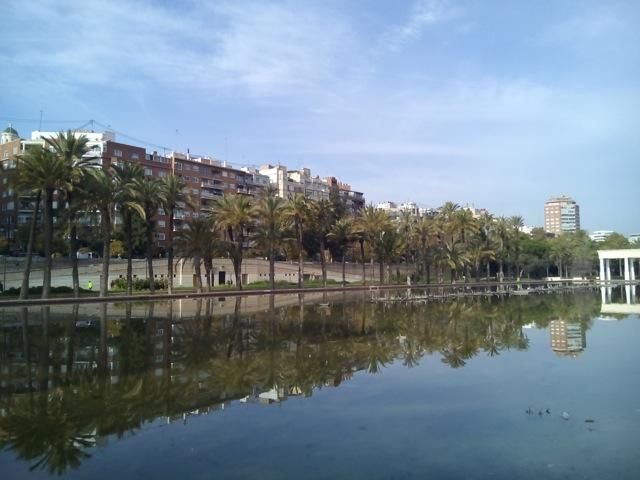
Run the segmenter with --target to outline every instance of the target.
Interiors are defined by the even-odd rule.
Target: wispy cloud
[[[434,25],[453,19],[461,14],[460,8],[451,6],[447,0],[417,0],[414,4],[405,23],[392,27],[383,35],[382,40],[383,48],[392,51],[397,51],[407,43],[420,37],[426,29]]]
[[[34,75],[48,75],[51,81],[74,85],[105,85],[131,87],[152,83],[182,87],[242,89],[253,95],[274,95],[311,89],[319,83],[327,81],[348,65],[348,53],[353,42],[350,29],[340,17],[329,12],[310,9],[295,9],[279,3],[218,3],[213,6],[197,3],[182,4],[179,11],[147,1],[133,3],[122,0],[110,2],[82,2],[38,0],[8,7],[12,10],[6,38],[4,54],[0,54],[14,77],[23,81]],[[46,43],[29,40],[35,38],[48,38]]]
[[[540,44],[545,45],[560,45],[569,46],[573,48],[581,46],[583,42],[601,41],[612,34],[619,34],[626,29],[626,23],[614,8],[607,8],[601,6],[599,7],[585,11],[547,26],[543,30],[537,39]]]

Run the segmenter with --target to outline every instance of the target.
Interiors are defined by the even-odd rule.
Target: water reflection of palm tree
[[[60,389],[50,393],[40,393],[36,402],[31,402],[30,395],[15,402],[7,408],[5,414],[0,419],[0,431],[4,432],[0,438],[0,450],[7,449],[13,450],[21,460],[32,462],[29,470],[46,469],[52,474],[63,474],[67,469],[78,467],[82,460],[90,456],[85,450],[95,444],[94,427],[90,424],[84,423],[80,417],[68,414],[74,409],[70,401]]]
[[[441,350],[442,357],[441,361],[446,364],[447,364],[452,368],[458,368],[462,367],[467,364],[464,359],[464,354],[463,350],[460,346],[454,345],[449,345]]]

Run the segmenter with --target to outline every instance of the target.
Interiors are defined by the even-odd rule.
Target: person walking
[[[89,291],[92,291],[93,287],[93,284],[92,280],[89,280],[87,284],[87,287]]]

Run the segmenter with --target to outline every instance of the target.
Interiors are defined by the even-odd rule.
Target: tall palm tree
[[[242,289],[242,276],[241,272],[243,256],[243,250],[247,247],[248,231],[254,220],[254,212],[249,198],[241,195],[228,195],[217,201],[214,210],[214,217],[225,235],[225,244],[227,252],[231,258],[234,270],[236,285],[239,289]]]
[[[179,257],[183,259],[191,259],[193,264],[195,285],[197,292],[202,292],[202,281],[201,268],[203,257],[206,253],[208,249],[208,245],[214,235],[212,231],[212,219],[200,217],[191,219],[177,234],[176,239],[176,250]]]
[[[153,261],[155,249],[154,233],[155,229],[155,218],[158,208],[165,203],[166,195],[166,191],[163,187],[163,183],[158,179],[150,177],[145,177],[141,179],[135,179],[131,185],[135,193],[136,202],[141,206],[144,212],[146,241],[146,253],[148,268],[149,289],[151,294],[155,294],[155,279],[153,267]]]
[[[28,294],[29,284],[35,239],[41,200],[42,191],[39,186],[39,182],[31,175],[42,161],[41,157],[47,153],[41,148],[35,148],[27,152],[23,157],[19,158],[13,175],[10,180],[16,191],[31,195],[35,195],[34,202],[33,213],[30,224],[28,241],[27,242],[26,254],[19,299],[26,299]]]
[[[127,285],[126,289],[129,296],[133,293],[133,271],[132,266],[133,258],[133,217],[139,212],[134,208],[128,206],[136,201],[133,181],[144,178],[144,171],[140,164],[129,162],[125,162],[118,165],[112,165],[113,170],[119,184],[123,190],[119,198],[119,203],[117,206],[121,213],[123,224],[123,231],[126,245],[127,265],[126,281]]]
[[[470,262],[473,263],[475,271],[474,270],[475,278],[476,282],[479,281],[480,267],[484,262],[488,262],[495,259],[495,252],[487,248],[485,244],[481,242],[475,242],[467,251],[467,255]]]
[[[92,201],[100,216],[101,231],[103,243],[102,264],[102,268],[100,280],[100,297],[107,297],[109,286],[108,280],[110,259],[110,248],[113,226],[113,216],[116,205],[122,205],[126,208],[133,208],[144,218],[145,212],[139,203],[129,200],[123,200],[123,197],[127,198],[131,198],[131,185],[121,183],[120,179],[115,175],[113,169],[90,170],[87,178],[86,187],[92,194]]]
[[[436,235],[436,229],[437,223],[432,218],[426,217],[421,217],[416,223],[413,229],[413,239],[417,246],[420,257],[422,261],[422,272],[425,277],[426,283],[430,283],[431,275],[431,247],[433,246]]]
[[[289,200],[286,204],[284,214],[287,219],[292,222],[295,230],[298,253],[298,287],[303,288],[304,281],[303,262],[303,257],[304,253],[303,246],[303,236],[305,226],[309,218],[310,208],[309,203],[304,195],[298,194]]]
[[[167,242],[168,294],[173,293],[173,271],[174,247],[173,243],[174,233],[175,215],[176,209],[183,204],[186,206],[195,207],[194,202],[187,192],[185,180],[180,176],[172,175],[164,178],[164,201],[162,206],[168,219]]]
[[[325,250],[326,237],[330,230],[335,220],[333,204],[328,200],[322,199],[311,204],[311,218],[313,222],[315,231],[317,232],[320,245],[320,256],[323,287],[326,287],[327,277]]]
[[[45,139],[45,144],[63,161],[70,173],[69,180],[63,188],[66,199],[66,217],[69,229],[69,255],[72,267],[72,283],[74,296],[78,298],[80,290],[77,253],[78,249],[77,228],[77,215],[82,207],[81,183],[85,170],[94,164],[95,157],[86,157],[90,150],[87,144],[89,139],[83,135],[76,137],[70,130],[65,133],[60,131],[56,137]]]
[[[49,150],[38,147],[29,152],[22,160],[23,166],[21,181],[23,185],[30,185],[33,190],[39,190],[43,193],[44,199],[43,231],[45,256],[43,274],[42,298],[49,298],[51,283],[53,229],[53,204],[55,191],[65,185],[70,180],[72,173],[62,159]]]
[[[495,235],[497,246],[497,257],[499,264],[499,273],[498,275],[501,282],[504,277],[504,262],[508,255],[509,247],[510,229],[508,220],[504,217],[500,217],[496,220],[494,233]]]
[[[384,262],[384,258],[381,254],[384,241],[385,232],[391,230],[391,220],[387,213],[382,210],[378,210],[372,206],[368,206],[363,209],[361,216],[358,218],[359,228],[364,234],[366,239],[376,256],[379,263],[380,277],[380,283],[383,283]]]
[[[338,245],[341,254],[342,272],[342,286],[346,285],[345,265],[346,253],[349,245],[353,240],[353,219],[346,217],[337,220],[326,237],[332,239],[334,243]]]
[[[284,240],[286,233],[285,201],[282,198],[274,196],[262,196],[256,205],[254,211],[256,218],[256,224],[253,238],[257,245],[265,249],[269,259],[269,280],[271,289],[275,289],[275,255],[279,248],[280,243]]]

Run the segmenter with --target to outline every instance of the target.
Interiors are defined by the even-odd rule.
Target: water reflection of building
[[[564,320],[554,320],[550,322],[549,327],[551,342],[551,348],[557,355],[575,357],[586,348],[586,335],[585,331],[580,323],[570,323]]]

